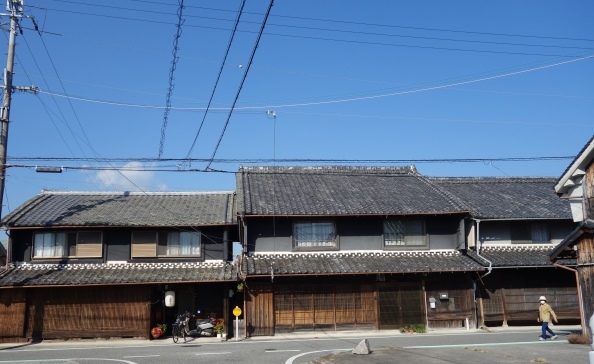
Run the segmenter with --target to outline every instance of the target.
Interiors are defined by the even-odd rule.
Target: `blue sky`
[[[176,65],[161,159],[159,154],[178,17],[176,0],[34,0],[25,0],[25,14],[34,17],[42,34],[35,32],[31,19],[22,19],[22,32],[17,38],[14,85],[39,87],[39,94],[16,93],[13,97],[8,146],[8,168],[2,214],[8,213],[44,189],[75,191],[185,191],[234,190],[234,173],[240,164],[314,164],[311,160],[329,160],[320,164],[382,165],[415,164],[420,173],[431,176],[560,176],[572,159],[505,161],[500,159],[575,156],[594,132],[594,24],[594,1],[383,1],[275,0],[252,61],[250,57],[269,4],[263,0],[247,0],[224,67],[222,63],[241,1],[185,1]],[[34,166],[65,166],[62,174],[36,174]],[[247,69],[247,75],[231,117],[229,111]],[[222,71],[208,114],[204,115],[221,67]],[[459,159],[478,159],[478,162],[458,163]],[[200,160],[184,164],[186,156]],[[6,55],[7,37],[1,44]],[[201,172],[207,167],[220,172]]]

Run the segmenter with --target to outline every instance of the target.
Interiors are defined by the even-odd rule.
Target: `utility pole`
[[[24,0],[7,0],[7,8],[8,14],[0,14],[3,15],[8,15],[10,19],[9,39],[7,55],[7,63],[3,73],[4,85],[3,103],[0,112],[0,121],[1,125],[0,134],[0,218],[2,215],[2,207],[4,194],[6,171],[7,143],[8,139],[8,132],[12,93],[14,89],[23,90],[35,91],[36,87],[19,87],[15,88],[12,83],[16,37],[19,18],[23,17],[23,12]]]

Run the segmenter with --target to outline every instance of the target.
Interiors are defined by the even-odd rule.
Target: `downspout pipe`
[[[585,324],[586,320],[585,319],[585,315],[583,309],[583,303],[582,292],[580,283],[578,270],[555,262],[553,262],[553,266],[573,272],[574,272],[576,281],[578,296],[578,300],[580,313],[580,317],[582,332],[583,336],[587,334],[587,332]]]
[[[480,239],[480,220],[476,218],[476,227],[477,225],[476,233],[476,237],[475,241],[481,245],[477,247],[477,255],[490,264],[487,268],[487,273],[479,277],[475,281],[475,282],[490,274],[491,273],[493,268],[492,265],[493,265],[491,261],[487,259],[483,256],[481,254],[483,243]]]

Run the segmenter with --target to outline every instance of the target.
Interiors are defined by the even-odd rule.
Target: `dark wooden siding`
[[[0,293],[0,342],[9,341],[17,341],[24,338],[25,326],[26,302],[26,294],[24,289],[2,289]]]
[[[469,327],[475,328],[475,317],[474,292],[470,280],[462,277],[457,281],[430,281],[426,283],[426,299],[428,327],[433,328],[458,328],[465,327],[467,318]],[[430,300],[433,296],[435,300],[435,308],[430,308]],[[447,299],[441,299],[439,294],[447,294]]]
[[[562,269],[544,268],[542,269],[527,269],[499,270],[479,281],[479,315],[481,311],[486,325],[517,324],[527,324],[535,322],[538,314],[538,302],[541,295],[545,296],[562,323],[580,323],[579,307],[575,275]]]
[[[260,284],[254,283],[249,285],[249,287],[245,293],[245,323],[247,330],[247,336],[269,336],[274,335],[274,307],[272,286],[269,284]]]
[[[369,284],[337,284],[333,285],[325,284],[312,285],[298,284],[287,284],[274,286],[275,332],[285,332],[319,330],[332,330],[367,328],[375,328],[375,307],[373,286]]]
[[[28,291],[27,298],[29,304],[26,334],[26,338],[90,338],[113,337],[143,337],[148,338],[150,327],[150,288],[146,286],[123,286],[119,287],[86,287],[46,288],[32,289]]]

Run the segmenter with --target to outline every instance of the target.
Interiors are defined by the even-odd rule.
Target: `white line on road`
[[[469,344],[463,344],[443,345],[421,346],[407,346],[402,348],[409,349],[413,349],[436,348],[460,347],[490,346],[514,345],[538,344],[566,343],[568,342],[565,340],[558,340],[560,341],[540,342],[539,341],[521,342],[496,343]]]
[[[126,356],[122,357],[123,359],[130,358],[137,358],[154,357],[158,357],[161,355],[146,355],[144,356]]]
[[[265,350],[265,352],[270,353],[288,352],[299,352],[302,350],[290,350],[286,349],[288,350]]]
[[[292,364],[294,360],[300,357],[311,354],[315,353],[324,352],[342,351],[346,351],[351,350],[353,349],[332,349],[328,350],[325,350],[313,351],[300,354],[292,357],[286,360],[285,364]]]
[[[204,353],[200,353],[194,354],[198,356],[203,355],[216,355],[227,354],[231,354],[231,352],[208,352]]]

